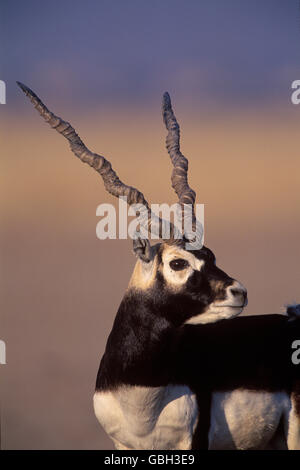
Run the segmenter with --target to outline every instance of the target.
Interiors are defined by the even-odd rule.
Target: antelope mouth
[[[233,305],[215,305],[215,308],[232,308],[237,309],[244,308],[245,304],[241,304],[243,305],[237,305],[239,306]]]
[[[186,321],[185,324],[197,325],[198,324],[214,323],[220,320],[230,319],[238,316],[243,310],[245,304],[235,305],[226,304],[224,305],[211,305],[206,311],[194,316],[193,316]]]
[[[248,302],[248,299],[246,299],[244,303],[239,305],[225,304],[214,305],[214,308],[220,308],[218,309],[225,308],[238,309],[242,309],[247,306]]]

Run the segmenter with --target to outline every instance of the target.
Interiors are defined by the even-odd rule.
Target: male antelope
[[[186,251],[184,243],[188,238],[185,232],[181,240],[176,239],[172,236],[153,246],[146,240],[134,239],[134,251],[138,258],[134,271],[116,317],[97,376],[94,406],[96,416],[118,449],[159,449],[228,448],[244,449],[274,447],[281,445],[281,437],[289,448],[300,448],[300,373],[291,361],[291,343],[300,337],[299,307],[290,308],[290,316],[275,315],[234,318],[242,311],[247,299],[246,290],[242,285],[217,267],[214,253],[205,247],[192,251]],[[55,116],[28,87],[18,83],[45,120],[68,140],[75,155],[99,172],[108,191],[115,196],[126,196],[129,204],[141,203],[148,208],[147,226],[151,224],[149,205],[140,191],[122,183],[106,159],[89,151],[70,124]],[[188,184],[187,177],[188,164],[179,147],[179,128],[171,106],[169,95],[164,94],[163,115],[168,132],[167,147],[173,165],[172,184],[178,196],[180,206],[191,203],[193,224],[196,225],[194,210],[195,194]]]

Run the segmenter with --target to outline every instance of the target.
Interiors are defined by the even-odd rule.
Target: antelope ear
[[[151,247],[150,243],[148,239],[144,239],[138,238],[133,240],[133,248],[135,255],[139,257],[142,261],[148,263],[150,262],[152,258]]]

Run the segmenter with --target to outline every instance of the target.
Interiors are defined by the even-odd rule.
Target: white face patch
[[[195,270],[200,271],[205,264],[204,260],[200,260],[195,257],[192,253],[188,252],[183,249],[176,247],[169,246],[165,246],[162,254],[162,258],[163,264],[160,268],[162,273],[165,280],[169,286],[176,289],[182,287]],[[188,263],[187,267],[181,270],[177,271],[171,268],[170,262],[177,259],[185,259]]]

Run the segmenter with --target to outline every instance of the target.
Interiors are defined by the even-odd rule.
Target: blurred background
[[[102,202],[117,203],[104,189],[100,176],[74,157],[65,140],[45,124],[15,84],[17,79],[33,89],[55,113],[72,123],[89,148],[109,158],[122,180],[141,189],[149,201],[174,203],[176,199],[170,184],[171,165],[164,145],[165,133],[160,108],[163,91],[170,92],[182,132],[182,151],[190,159],[190,183],[197,193],[197,202],[205,204],[205,243],[216,253],[218,265],[248,287],[249,301],[245,314],[284,312],[284,304],[300,300],[299,251],[300,222],[299,217],[299,143],[300,107],[291,104],[291,83],[300,77],[300,13],[298,0],[188,0],[143,1],[139,0],[76,0],[28,1],[3,0],[0,7],[0,78],[7,84],[7,104],[0,107],[1,166],[0,187],[0,250],[1,272],[0,293],[1,311],[0,336],[7,344],[7,365],[0,366],[2,449],[111,449],[112,445],[97,422],[92,410],[92,397],[98,367],[113,320],[135,262],[130,241],[111,240],[101,241],[96,238],[96,207]]]

